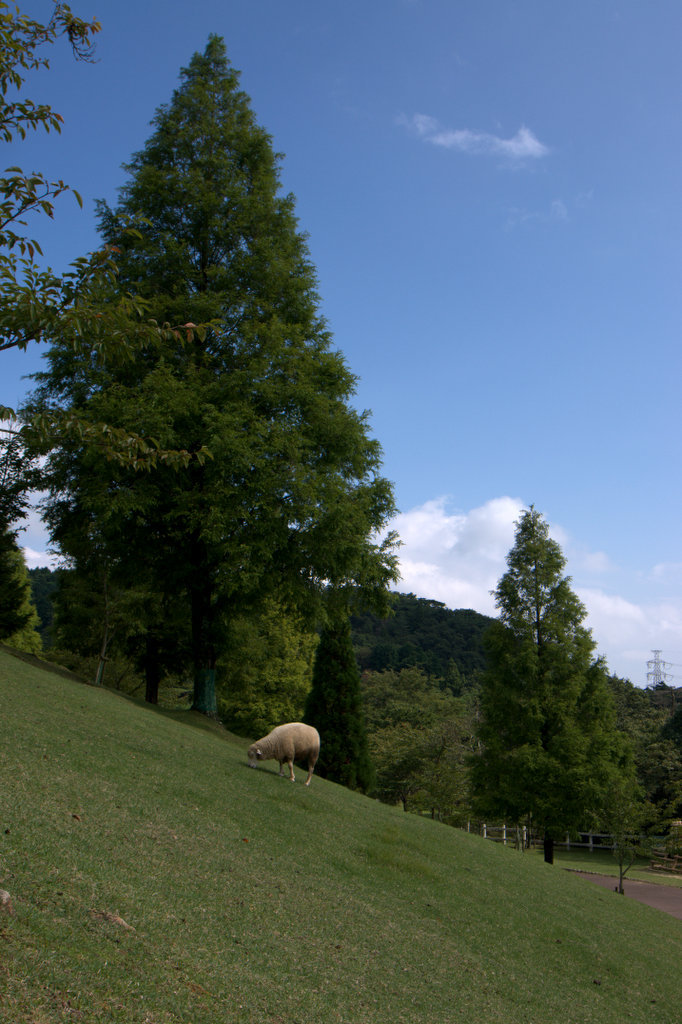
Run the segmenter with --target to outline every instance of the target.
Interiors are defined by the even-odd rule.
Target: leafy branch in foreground
[[[68,344],[95,362],[130,360],[134,352],[172,339],[190,342],[203,335],[201,328],[189,323],[176,328],[150,318],[148,303],[118,287],[117,250],[112,244],[74,261],[66,273],[59,275],[35,261],[44,254],[37,239],[28,235],[28,217],[36,214],[54,218],[54,200],[69,191],[82,208],[81,194],[61,180],[51,182],[40,172],[25,173],[19,166],[11,166],[0,177],[0,352],[12,349],[26,350],[32,342]],[[75,16],[67,4],[56,3],[50,20],[45,25],[21,13],[19,8],[0,1],[0,140],[6,143],[25,139],[31,130],[60,131],[63,118],[47,104],[37,103],[20,95],[29,72],[50,66],[41,49],[66,35],[77,60],[92,61],[94,49],[93,36],[101,30],[97,20],[85,21]],[[30,430],[24,433],[44,447],[59,444],[62,437],[77,435],[104,447],[110,458],[138,467],[151,468],[161,462],[184,466],[193,458],[204,459],[207,451],[163,450],[155,439],[82,418],[76,413],[53,409],[29,417]],[[0,415],[17,433],[19,417],[14,409],[0,406]]]
[[[41,68],[49,69],[49,60],[37,52],[42,46],[53,44],[60,35],[67,35],[76,59],[91,60],[93,51],[93,35],[100,31],[101,25],[95,20],[87,22],[73,15],[68,5],[58,2],[46,26],[21,13],[19,8],[0,1],[0,140],[6,143],[25,139],[30,130],[60,131],[64,119],[47,104],[37,103],[19,95],[28,73]],[[81,207],[82,197],[62,181],[48,181],[41,172],[25,174],[20,167],[11,166],[0,179],[0,250],[0,272],[5,280],[26,275],[29,281],[35,268],[33,260],[36,253],[43,255],[38,241],[16,231],[14,225],[26,228],[25,216],[32,212],[39,212],[52,218],[54,214],[53,200],[66,191],[72,192]]]

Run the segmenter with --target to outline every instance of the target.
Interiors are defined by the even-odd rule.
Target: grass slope
[[[410,1022],[576,1022],[671,1024],[679,1020],[682,984],[676,967],[682,957],[682,923],[532,858],[371,801],[315,777],[310,788],[278,778],[273,761],[257,772],[246,769],[246,743],[189,714],[166,714],[27,664],[0,650],[0,886],[11,894],[14,913],[0,912],[0,1017],[5,1024],[77,1021],[135,1024],[242,1022],[261,1024]]]

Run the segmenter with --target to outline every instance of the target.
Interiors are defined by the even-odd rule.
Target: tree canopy
[[[367,722],[369,747],[376,774],[376,794],[388,803],[401,803],[404,810],[426,811],[443,821],[460,823],[469,811],[468,758],[472,751],[473,724],[471,700],[456,698],[417,668],[405,668],[400,671],[365,672],[362,676],[362,690]]]

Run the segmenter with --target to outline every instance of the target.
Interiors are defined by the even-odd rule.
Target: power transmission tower
[[[661,650],[652,650],[653,659],[647,661],[647,684],[656,687],[666,685],[668,680],[673,678],[671,674],[667,673],[665,669],[669,664],[661,659]]]
[[[647,676],[648,685],[652,685],[656,689],[664,689],[669,691],[671,703],[670,708],[671,716],[674,716],[676,711],[676,691],[673,685],[669,685],[668,680],[673,679],[673,675],[665,671],[666,667],[672,667],[670,663],[663,661],[660,656],[662,651],[653,649],[652,653],[654,657],[647,662],[648,671]]]

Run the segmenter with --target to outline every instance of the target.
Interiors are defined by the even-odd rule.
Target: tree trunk
[[[107,659],[107,653],[109,637],[109,606],[107,578],[105,574],[103,581],[104,615],[103,631],[98,664],[94,681],[94,685],[98,687],[103,685],[104,670]]]
[[[554,863],[554,838],[546,832],[545,833],[543,842],[544,858],[545,863],[552,864]]]
[[[215,666],[211,667],[196,667],[194,679],[194,696],[192,708],[209,717],[217,718],[217,706],[215,684]]]
[[[194,695],[192,709],[213,718],[217,717],[217,706],[215,686],[215,670],[217,657],[213,640],[213,621],[212,588],[209,580],[204,577],[190,593],[191,610],[192,645],[194,668]],[[207,561],[202,543],[198,538],[193,543],[193,564],[201,571]]]
[[[158,696],[160,681],[159,646],[157,637],[147,636],[145,643],[146,644],[144,665],[146,686],[145,701],[152,704],[158,704]]]

